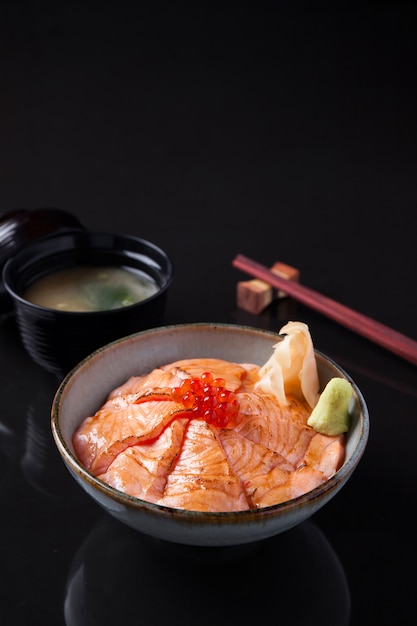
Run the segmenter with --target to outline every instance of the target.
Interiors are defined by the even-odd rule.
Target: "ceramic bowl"
[[[173,264],[168,254],[153,243],[137,237],[104,232],[89,232],[83,228],[46,236],[22,248],[5,263],[3,270],[3,283],[13,301],[19,330],[24,347],[35,362],[56,375],[62,377],[83,358],[100,347],[121,337],[146,329],[156,327],[164,323],[167,292],[173,280]],[[150,296],[136,303],[111,309],[88,312],[69,311],[37,305],[25,298],[26,289],[43,276],[54,271],[71,268],[78,265],[111,266],[132,270],[153,281],[157,290]]]
[[[148,535],[176,543],[204,546],[230,546],[260,541],[282,532],[306,520],[338,493],[353,473],[364,452],[368,438],[369,422],[367,407],[360,391],[348,374],[329,358],[316,351],[321,386],[334,376],[344,377],[352,383],[354,391],[354,403],[351,426],[347,438],[345,462],[338,472],[325,483],[306,494],[281,504],[247,511],[210,513],[169,508],[150,503],[125,494],[104,483],[84,468],[75,455],[72,440],[73,434],[86,416],[94,414],[103,403],[109,392],[133,375],[149,372],[154,367],[183,358],[195,357],[220,358],[236,362],[252,362],[260,365],[266,362],[280,336],[272,332],[236,325],[199,323],[162,327],[138,333],[114,342],[90,355],[73,369],[60,384],[53,402],[51,422],[54,440],[65,464],[74,478],[93,500],[115,518]]]

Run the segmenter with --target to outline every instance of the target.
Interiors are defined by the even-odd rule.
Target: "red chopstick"
[[[381,346],[417,366],[417,342],[402,334],[313,290],[298,283],[286,279],[272,272],[265,266],[239,253],[232,262],[233,266],[256,278],[262,280],[273,287],[280,289],[296,300],[330,318],[351,330]]]

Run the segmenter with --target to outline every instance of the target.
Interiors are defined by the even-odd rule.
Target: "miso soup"
[[[26,300],[44,307],[66,311],[83,312],[90,312],[113,309],[128,306],[150,297],[158,291],[158,286],[148,277],[127,269],[109,266],[77,266],[56,271],[44,276],[28,287],[23,296]]]

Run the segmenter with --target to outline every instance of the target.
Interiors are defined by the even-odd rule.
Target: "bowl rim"
[[[149,240],[135,235],[99,230],[92,231],[79,228],[75,228],[64,232],[53,233],[36,240],[20,249],[5,262],[1,272],[2,284],[16,306],[20,306],[33,311],[50,311],[59,318],[71,317],[80,317],[85,318],[95,316],[106,317],[120,311],[129,310],[135,307],[139,307],[158,298],[167,291],[172,284],[175,270],[173,261],[169,253],[160,246]],[[85,242],[81,249],[96,248],[93,239],[106,238],[111,239],[115,242],[125,240],[129,242],[141,244],[150,252],[154,252],[162,258],[166,264],[163,285],[158,287],[154,293],[145,298],[126,306],[121,306],[116,308],[93,311],[74,311],[58,309],[37,304],[26,299],[15,290],[9,275],[15,267],[32,253],[35,254],[51,241],[58,242],[72,238],[82,238]],[[76,249],[76,246],[61,248],[60,253],[64,255]],[[46,253],[40,257],[44,260],[54,256],[55,252]],[[111,251],[110,247],[101,246],[101,251]],[[125,266],[129,266],[127,255]],[[28,261],[27,266],[32,265]],[[35,262],[40,259],[34,259]]]
[[[118,339],[103,346],[86,357],[71,370],[67,374],[61,382],[54,396],[51,409],[51,425],[53,437],[60,453],[68,468],[110,499],[138,511],[145,511],[158,517],[173,518],[189,522],[205,524],[209,522],[220,523],[234,520],[242,522],[258,520],[260,522],[269,517],[276,517],[278,513],[284,514],[323,497],[330,491],[338,491],[350,477],[365,451],[369,435],[370,424],[369,411],[362,392],[349,374],[330,357],[315,348],[314,351],[319,360],[326,362],[334,368],[351,383],[359,406],[360,421],[358,442],[349,459],[345,461],[336,473],[322,484],[307,492],[289,500],[268,506],[237,511],[229,511],[209,512],[175,508],[150,502],[125,493],[104,482],[85,468],[66,443],[60,425],[60,405],[69,385],[91,361],[98,360],[104,354],[110,352],[116,346],[156,332],[189,330],[201,328],[220,328],[226,330],[248,331],[270,337],[278,341],[282,340],[282,335],[274,331],[238,324],[197,322],[190,323],[166,325],[138,332]]]

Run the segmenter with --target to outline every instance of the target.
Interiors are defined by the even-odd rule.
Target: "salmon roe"
[[[234,392],[225,388],[225,379],[221,378],[214,378],[210,372],[205,372],[199,377],[195,377],[183,380],[179,386],[172,388],[171,393],[171,398],[175,401],[182,404],[186,410],[190,410],[194,413],[193,417],[203,419],[208,423],[222,428],[229,426],[236,425],[239,420],[239,404]]]

